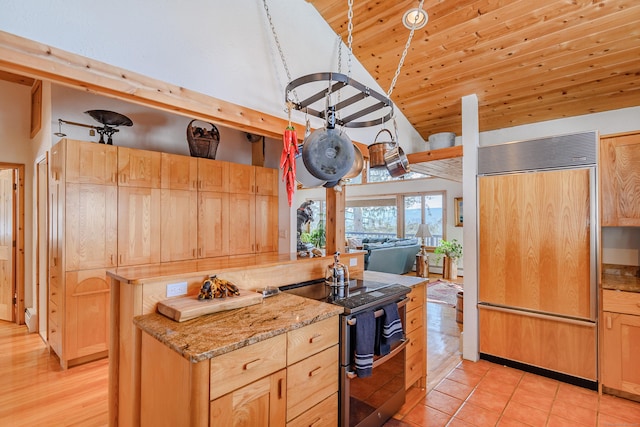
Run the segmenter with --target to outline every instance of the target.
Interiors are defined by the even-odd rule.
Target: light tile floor
[[[550,426],[640,426],[640,403],[607,395],[600,396],[596,392],[482,360],[478,362],[463,361],[454,369],[422,399],[399,420],[390,420],[385,427],[406,426],[452,426]]]

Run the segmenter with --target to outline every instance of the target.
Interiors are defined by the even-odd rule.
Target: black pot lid
[[[322,180],[329,181],[339,181],[351,168],[355,159],[355,155],[353,145],[350,139],[346,134],[337,129],[317,129],[309,135],[303,146],[302,157],[307,170],[314,176]]]
[[[91,116],[95,120],[104,125],[113,126],[132,126],[133,124],[132,120],[125,116],[119,113],[111,111],[103,110],[89,110],[85,112],[85,113]]]

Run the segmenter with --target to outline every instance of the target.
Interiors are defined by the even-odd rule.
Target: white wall
[[[2,154],[0,161],[8,163],[25,164],[24,190],[25,198],[25,215],[24,233],[25,241],[25,307],[32,306],[35,287],[33,277],[33,237],[32,233],[33,213],[32,195],[33,179],[33,165],[32,156],[33,144],[29,137],[30,129],[31,87],[15,84],[0,80],[0,135],[0,150]]]
[[[8,32],[167,82],[280,117],[285,118],[284,89],[289,81],[284,70],[267,21],[262,0],[193,0],[186,3],[163,0],[112,0],[100,7],[90,7],[83,0],[67,0],[63,3],[42,0],[24,1],[0,0],[0,30]],[[338,71],[337,36],[309,2],[298,0],[268,0],[268,6],[292,79],[316,72]],[[418,151],[424,142],[397,109],[400,132],[399,141],[406,152]],[[389,88],[380,88],[354,57],[351,77],[385,94]],[[370,144],[378,129],[350,129],[350,138]],[[342,73],[347,73],[347,49],[343,46]],[[304,124],[304,113],[294,112],[294,121]],[[311,119],[313,128],[323,125],[320,120]]]

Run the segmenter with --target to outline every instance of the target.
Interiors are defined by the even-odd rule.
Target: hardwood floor
[[[66,370],[62,370],[56,356],[51,354],[38,334],[29,334],[26,327],[0,321],[0,426],[108,426],[108,359],[100,360]]]

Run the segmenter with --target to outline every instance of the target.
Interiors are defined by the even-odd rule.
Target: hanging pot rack
[[[373,89],[360,83],[344,74],[331,72],[320,72],[299,77],[288,84],[285,91],[285,102],[290,102],[293,108],[325,120],[327,108],[331,107],[335,108],[336,125],[351,128],[357,128],[378,125],[391,119],[393,115],[393,102],[386,96],[379,93]],[[300,101],[290,99],[290,94],[297,89],[305,85],[325,80],[329,83],[326,88]],[[354,88],[357,93],[343,100],[339,95],[341,90],[346,92],[347,88]],[[339,101],[333,105],[325,106],[324,102],[328,99],[330,94],[335,94]],[[355,120],[377,112],[380,114],[371,119],[359,121]],[[322,102],[322,109],[316,109],[311,107],[318,102]],[[341,111],[349,111],[348,116],[342,117]],[[375,104],[370,104],[370,98],[376,99]]]

